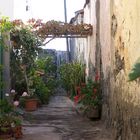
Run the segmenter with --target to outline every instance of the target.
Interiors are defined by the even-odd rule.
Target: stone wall
[[[140,46],[139,48],[140,40],[139,34],[140,30],[140,1],[138,0],[100,0],[99,4],[100,6],[100,13],[98,16],[100,19],[100,27],[96,30],[100,30],[100,35],[99,39],[101,51],[102,65],[103,87],[104,102],[103,103],[103,119],[106,120],[107,124],[114,128],[114,140],[139,140],[140,138],[140,91],[139,80],[132,82],[128,82],[128,75],[134,63],[140,56]]]

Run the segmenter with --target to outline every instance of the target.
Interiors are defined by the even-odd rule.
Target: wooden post
[[[5,94],[6,93],[10,93],[10,80],[11,82],[10,75],[10,49],[11,45],[10,38],[10,34],[9,33],[5,33],[2,35],[4,38],[4,45],[5,43],[3,50],[3,78],[2,76],[4,84],[3,90],[4,96]]]
[[[2,56],[3,52],[2,46],[3,48],[2,43],[0,43],[0,65],[2,65],[2,57],[3,55]],[[1,86],[0,88],[0,99],[4,98],[3,97],[3,91]],[[0,71],[0,86],[3,81],[2,78],[2,71]],[[1,32],[0,34],[0,41],[2,41]]]

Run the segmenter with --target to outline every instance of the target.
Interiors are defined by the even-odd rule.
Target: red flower
[[[74,97],[74,102],[77,103],[79,102],[79,97],[81,96],[77,95],[75,96]]]
[[[97,91],[97,89],[95,87],[93,90],[93,93],[96,93]]]
[[[95,81],[99,81],[99,77],[100,79],[98,72],[96,72],[95,79]]]

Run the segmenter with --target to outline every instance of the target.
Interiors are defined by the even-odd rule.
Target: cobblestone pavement
[[[36,111],[32,112],[25,113],[24,116],[25,120],[23,126],[23,135],[24,133],[22,140],[112,140],[110,137],[109,132],[107,132],[103,125],[100,121],[91,121],[86,118],[83,117],[79,114],[78,114],[72,101],[67,97],[61,94],[62,91],[59,90],[57,95],[53,96],[51,99],[49,104],[43,106]]]

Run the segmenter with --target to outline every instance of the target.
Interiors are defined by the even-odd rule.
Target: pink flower
[[[15,90],[13,89],[12,88],[11,93],[15,93]]]
[[[14,106],[18,106],[19,105],[19,101],[14,101],[13,105],[14,103]]]
[[[8,97],[10,95],[7,93],[4,95]]]
[[[24,96],[22,97],[28,96],[27,92],[23,92],[22,96]]]

